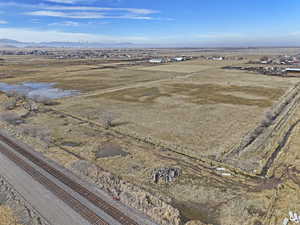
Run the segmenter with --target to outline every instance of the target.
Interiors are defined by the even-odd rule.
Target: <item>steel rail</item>
[[[67,192],[37,170],[14,153],[1,147],[0,148],[0,152],[13,162],[19,167],[32,177],[35,180],[45,187],[51,192],[64,202],[80,215],[90,223],[93,225],[111,225],[95,213]]]
[[[0,141],[5,143],[17,152],[29,160],[33,163],[47,172],[57,179],[92,203],[94,205],[119,222],[123,225],[139,225],[139,224],[119,210],[105,201],[97,195],[87,189],[80,184],[76,182],[62,172],[49,165],[48,163],[41,159],[36,156],[24,148],[23,148],[8,138],[0,134]]]

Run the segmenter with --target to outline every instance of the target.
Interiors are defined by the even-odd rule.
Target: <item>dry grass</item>
[[[224,61],[217,61],[202,59],[199,59],[195,60],[181,62],[162,65],[157,65],[145,67],[137,67],[138,69],[146,71],[157,71],[170,72],[191,73],[207,71],[207,70],[220,68],[224,66],[225,65],[230,65],[235,64],[238,62],[236,61],[232,61],[228,60]],[[237,63],[242,63],[246,61],[240,61]]]
[[[190,73],[197,72],[205,70],[210,69],[213,67],[209,65],[191,65],[184,63],[178,63],[177,65],[171,64],[167,65],[163,65],[148,67],[142,67],[138,68],[141,70],[148,71],[154,71],[152,72],[158,71],[169,72],[173,72]]]
[[[181,75],[180,73],[154,71],[143,71],[132,69],[121,68],[111,69],[102,69],[101,66],[97,67],[88,65],[74,65],[56,66],[51,64],[47,64],[41,67],[39,64],[32,64],[31,67],[15,65],[10,65],[2,68],[4,72],[14,76],[14,78],[1,79],[1,82],[13,83],[17,83],[29,81],[34,82],[50,82],[57,83],[57,87],[67,89],[73,89],[85,92],[93,92],[102,91],[109,88],[114,88],[146,82],[175,77]]]
[[[224,86],[212,84],[200,84],[186,83],[184,84],[180,83],[172,84],[168,86],[170,88],[170,92],[174,94],[187,96],[192,103],[203,104],[223,104],[244,105],[264,107],[268,107],[272,105],[274,100],[277,100],[284,92],[283,90],[272,88],[255,87],[247,86]],[[254,97],[250,98],[239,97],[233,94],[238,92],[247,94]],[[266,98],[264,99],[255,99],[255,96]]]
[[[216,62],[209,62],[211,69],[195,73],[188,77],[166,80],[168,73],[158,72],[158,74],[167,74],[160,78],[164,81],[145,83],[137,87],[132,87],[130,82],[124,86],[120,84],[124,89],[112,89],[108,92],[101,90],[91,91],[91,95],[62,100],[62,104],[55,108],[80,116],[89,118],[96,121],[98,112],[104,110],[117,113],[120,117],[120,122],[126,123],[118,128],[123,132],[137,134],[141,136],[150,136],[160,141],[189,147],[192,151],[184,152],[194,156],[218,154],[232,147],[244,135],[250,130],[254,128],[261,119],[264,111],[268,109],[286,90],[294,84],[297,80],[265,76],[259,76],[241,71],[235,72],[212,68]],[[132,67],[124,73],[117,75],[121,79],[136,74],[138,68]],[[149,76],[147,72],[138,70],[142,79]],[[184,63],[204,65],[203,61],[192,61]],[[93,82],[87,81],[87,87]],[[182,63],[167,66],[178,66]],[[95,86],[91,90],[99,85],[95,82]]]
[[[76,99],[86,106],[71,103],[69,106],[63,106],[64,110],[80,113],[81,116],[92,114],[100,109],[105,105],[109,111],[116,112],[121,115],[121,120],[129,123],[119,127],[123,132],[136,133],[142,136],[150,136],[162,141],[187,146],[194,150],[185,152],[194,156],[215,154],[224,151],[236,143],[238,139],[250,129],[254,128],[256,123],[258,123],[264,111],[271,106],[285,92],[285,88],[272,88],[272,86],[250,86],[226,85],[213,82],[201,84],[199,77],[197,82],[193,82],[186,80],[180,83],[175,81],[169,82],[162,82],[161,84],[115,91],[113,92],[96,95],[86,98],[84,102],[80,99]],[[92,102],[98,103],[91,107]],[[78,111],[85,107],[84,111]]]
[[[50,107],[99,122],[99,112],[107,111],[120,114],[117,123],[123,124],[112,128],[130,134],[137,134],[142,137],[149,136],[162,142],[186,146],[190,149],[182,151],[194,157],[215,156],[229,149],[239,141],[241,137],[254,128],[261,120],[264,114],[281,95],[298,80],[278,77],[261,76],[240,71],[227,71],[220,69],[225,64],[234,62],[216,62],[200,60],[176,64],[148,67],[137,67],[100,69],[103,64],[77,65],[73,62],[66,62],[59,64],[44,62],[39,65],[22,64],[5,68],[6,73],[13,69],[14,78],[2,80],[6,82],[36,81],[57,82],[60,87],[88,92],[88,95],[59,100],[62,104]],[[250,193],[243,185],[247,185],[247,180],[243,180],[242,185],[226,178],[215,176],[201,169],[197,171],[188,166],[197,166],[198,162],[188,161],[185,157],[160,150],[122,135],[112,136],[106,131],[79,121],[49,112],[45,112],[26,119],[26,123],[38,126],[47,126],[51,131],[55,143],[76,142],[78,146],[63,146],[72,152],[92,161],[107,170],[151,191],[174,199],[187,219],[197,219],[215,224],[264,224],[262,223],[249,223],[259,216],[259,221],[263,221],[262,215],[251,215],[253,207],[264,214],[272,198],[273,190],[256,193]],[[184,174],[172,185],[153,185],[150,180],[150,172],[157,167],[181,166]],[[27,137],[29,143],[49,157],[65,166],[78,159],[57,147],[45,148],[31,137]],[[95,150],[105,143],[115,143],[130,154],[126,155],[95,159]],[[280,218],[272,224],[280,224],[282,215],[299,191],[294,185],[295,192],[288,193],[289,189],[284,189],[282,198],[278,204]],[[291,155],[287,163],[294,162],[298,164],[299,159]],[[296,201],[290,204],[295,210],[299,210]],[[299,142],[293,146],[295,152],[299,150]],[[289,201],[280,206],[287,194]],[[178,77],[195,71],[190,77]],[[247,55],[252,57],[253,51],[247,49]],[[134,84],[142,84],[134,88]],[[108,88],[111,92],[104,93]],[[125,89],[113,90],[120,87]],[[234,55],[239,53],[229,53]]]
[[[104,94],[94,95],[90,98],[108,98],[119,101],[137,103],[137,102],[146,103],[155,103],[155,100],[161,97],[170,97],[171,95],[167,93],[161,93],[160,89],[157,87],[142,87],[138,88],[131,88],[110,93]]]
[[[0,225],[20,225],[17,222],[17,220],[13,214],[11,209],[5,206],[0,206]]]
[[[192,151],[184,152],[193,155],[213,155],[221,152],[233,146],[249,129],[253,129],[262,117],[262,113],[274,103],[296,80],[250,74],[242,71],[228,71],[220,69],[224,64],[245,63],[233,61],[210,61],[201,59],[172,64],[146,67],[136,66],[118,68],[116,63],[109,64],[99,61],[94,62],[70,60],[65,60],[57,62],[51,60],[26,62],[17,65],[13,64],[3,67],[6,72],[13,71],[15,78],[2,80],[10,83],[26,81],[49,82],[56,82],[58,87],[69,89],[76,89],[87,93],[87,95],[59,100],[62,104],[54,107],[61,110],[97,121],[99,120],[99,112],[107,111],[121,115],[117,122],[123,125],[116,127],[124,132],[134,133],[143,136],[150,136],[160,141],[189,147]],[[117,67],[103,69],[107,65]]]

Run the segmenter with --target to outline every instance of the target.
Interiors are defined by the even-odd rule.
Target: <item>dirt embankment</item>
[[[98,185],[101,189],[111,194],[114,198],[119,198],[121,202],[131,207],[143,212],[150,217],[159,224],[164,225],[181,225],[180,215],[179,211],[171,206],[169,203],[171,200],[164,197],[158,197],[151,194],[143,190],[135,185],[125,181],[120,178],[113,175],[92,164],[87,161],[80,160],[71,164],[69,167],[71,170],[84,179],[87,179]]]
[[[268,176],[268,171],[274,161],[287,141],[292,130],[298,122],[299,118],[295,116],[299,106],[300,100],[300,84],[297,84],[294,88],[290,89],[274,107],[268,112],[266,112],[266,117],[256,129],[243,138],[240,145],[224,156],[224,162],[231,164],[244,170],[250,172],[264,176]]]
[[[0,176],[0,225],[19,225],[24,224],[47,225],[51,225],[47,221],[42,218],[35,209],[33,209],[29,203],[23,199],[23,198],[19,193],[14,190],[12,186],[8,183],[4,177]]]
[[[171,199],[161,196],[154,194],[149,193],[135,185],[123,180],[120,178],[98,167],[92,163],[82,159],[70,164],[69,168],[76,173],[82,177],[98,185],[99,188],[109,193],[114,197],[119,198],[121,202],[144,213],[150,217],[158,223],[164,225],[178,225],[181,223],[180,214],[178,210],[172,207],[170,203]],[[0,120],[0,126],[2,125],[12,136],[16,136],[22,140],[30,145],[33,143],[28,143],[26,136],[20,129],[22,126],[17,126],[5,123]],[[43,141],[37,137],[36,142],[43,146]],[[22,111],[27,111],[21,107],[19,107],[17,112]],[[65,152],[70,154],[73,152],[67,151]]]

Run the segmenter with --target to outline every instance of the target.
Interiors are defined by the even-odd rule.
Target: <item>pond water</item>
[[[18,93],[26,95],[27,97],[31,98],[38,95],[38,96],[45,97],[53,99],[57,99],[70,96],[78,95],[80,91],[72,90],[65,90],[57,88],[54,87],[56,83],[46,83],[26,82],[18,84],[13,84],[1,83],[0,81],[0,91],[6,92],[15,91]]]

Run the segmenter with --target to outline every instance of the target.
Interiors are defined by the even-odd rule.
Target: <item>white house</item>
[[[218,61],[220,61],[224,60],[224,57],[213,57],[213,60]]]
[[[300,68],[286,68],[285,71],[288,72],[295,72],[299,73],[300,72]]]
[[[162,58],[159,58],[155,59],[151,59],[150,58],[149,63],[163,63],[164,61],[164,59]]]
[[[182,57],[176,57],[175,56],[174,61],[184,61],[184,58]]]

